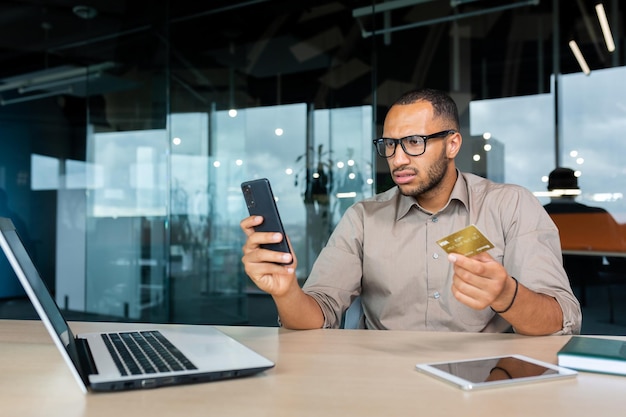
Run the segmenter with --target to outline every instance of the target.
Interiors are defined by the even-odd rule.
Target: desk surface
[[[252,377],[192,385],[126,392],[82,394],[40,321],[0,320],[0,400],[3,415],[12,416],[166,416],[322,416],[465,416],[611,416],[623,413],[626,377],[581,373],[574,379],[497,388],[485,391],[465,392],[414,370],[417,362],[518,353],[556,364],[556,352],[568,340],[568,336],[531,337],[512,334],[491,334],[391,331],[341,330],[290,331],[276,328],[217,327],[275,362],[277,367]],[[74,332],[111,329],[119,323],[71,323]],[[162,327],[167,325],[122,325],[128,327]]]

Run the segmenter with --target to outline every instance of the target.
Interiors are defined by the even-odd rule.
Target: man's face
[[[441,138],[427,140],[424,154],[417,156],[410,156],[405,153],[400,145],[397,145],[394,155],[387,159],[393,181],[399,186],[401,192],[405,195],[417,197],[436,189],[448,171],[456,154],[455,147],[448,146],[448,140],[452,135]],[[389,110],[384,123],[383,137],[397,139],[412,135],[427,135],[454,128],[445,120],[433,117],[432,105],[424,100],[415,103],[406,105],[395,105]]]

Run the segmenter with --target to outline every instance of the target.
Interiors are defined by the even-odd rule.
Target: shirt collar
[[[469,193],[469,189],[468,184],[464,175],[457,168],[457,180],[451,194],[450,199],[447,204],[448,206],[451,200],[457,200],[464,205],[467,210],[469,210],[470,202]]]
[[[457,200],[468,209],[469,207],[469,197],[467,181],[461,172],[457,168],[457,179],[449,199],[442,211],[450,205],[450,201]],[[396,220],[399,220],[409,213],[411,208],[415,206],[416,208],[425,213],[431,214],[419,206],[416,200],[412,197],[403,195],[399,192],[399,188],[397,188],[398,198],[398,207]]]

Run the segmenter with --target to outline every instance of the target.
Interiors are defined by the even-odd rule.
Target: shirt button
[[[436,217],[432,217],[432,219],[431,219],[433,223],[437,223],[438,221],[438,217],[434,216]]]
[[[440,293],[437,291],[436,290],[433,294],[433,297],[436,299],[440,298]]]
[[[438,253],[434,253],[433,256],[434,259],[438,259],[439,255]]]

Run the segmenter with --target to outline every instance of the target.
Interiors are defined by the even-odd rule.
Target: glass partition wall
[[[271,181],[286,229],[299,260],[298,275],[303,281],[338,220],[349,205],[392,186],[385,162],[374,155],[370,140],[381,132],[386,108],[405,90],[423,86],[447,90],[459,104],[464,142],[457,166],[499,182],[523,184],[547,204],[547,174],[558,165],[575,169],[581,190],[578,201],[607,209],[621,225],[626,221],[622,153],[624,66],[623,5],[615,0],[602,2],[616,48],[608,50],[593,1],[441,1],[437,0],[296,2],[267,0],[194,2],[95,1],[83,6],[69,6],[64,2],[0,2],[6,15],[22,16],[4,27],[12,41],[0,48],[0,185],[6,194],[1,215],[13,218],[41,273],[63,308],[97,319],[224,324],[260,324],[249,303],[260,294],[244,273],[240,259],[244,237],[238,223],[247,213],[239,185],[245,180],[266,177]],[[3,260],[0,298],[11,299],[24,296]],[[573,39],[586,60],[590,73],[585,74],[569,46]]]

